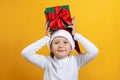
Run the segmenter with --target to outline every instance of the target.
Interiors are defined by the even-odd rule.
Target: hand
[[[72,28],[72,35],[74,36],[76,32],[75,28],[76,22],[76,18],[74,16],[72,20],[73,26],[67,26],[71,28]]]
[[[50,27],[48,27],[48,23],[46,21],[45,25],[46,29],[46,36],[50,37],[50,33],[49,30],[50,32]]]

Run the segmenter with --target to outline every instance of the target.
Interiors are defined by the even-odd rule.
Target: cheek
[[[70,46],[70,50],[72,51],[72,46]]]
[[[50,48],[51,52],[54,52],[56,50],[57,46],[50,45],[52,46]]]
[[[67,49],[72,50],[72,46],[71,45],[67,45]]]

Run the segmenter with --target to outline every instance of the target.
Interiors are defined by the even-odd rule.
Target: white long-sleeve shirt
[[[27,59],[30,62],[36,65],[42,69],[44,70],[44,80],[78,80],[78,73],[81,67],[92,60],[92,59],[96,58],[95,57],[98,53],[98,48],[96,46],[83,36],[81,34],[75,33],[74,38],[76,40],[82,44],[85,48],[86,49],[86,53],[84,54],[72,55],[68,57],[62,59],[58,59],[55,57],[53,58],[49,56],[45,56],[38,54],[36,54],[36,52],[49,42],[50,38],[46,36],[39,40],[31,44],[24,49],[23,48],[22,54],[26,60]]]

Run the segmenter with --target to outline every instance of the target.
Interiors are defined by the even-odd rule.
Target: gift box
[[[64,5],[62,6],[58,6],[46,8],[45,11],[46,20],[48,24],[48,27],[50,27],[50,31],[52,32],[59,29],[64,29],[69,28],[67,27],[73,25],[72,22],[72,18],[71,18],[69,5]]]

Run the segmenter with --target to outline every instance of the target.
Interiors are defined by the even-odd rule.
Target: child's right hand
[[[48,27],[48,23],[46,21],[45,25],[46,29],[46,36],[50,37],[50,33],[49,30],[50,32],[50,27]]]
[[[76,32],[75,28],[76,26],[76,18],[74,16],[72,20],[73,25],[71,26],[67,26],[71,28],[72,28],[72,35],[74,36]]]

